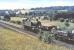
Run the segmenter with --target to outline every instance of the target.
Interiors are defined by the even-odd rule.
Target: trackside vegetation
[[[43,42],[42,42],[38,39],[31,36],[28,36],[28,34],[22,34],[12,31],[8,29],[0,28],[0,50],[70,50],[62,46],[60,46],[53,44],[46,44]]]

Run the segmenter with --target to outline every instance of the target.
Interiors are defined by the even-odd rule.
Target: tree
[[[66,19],[65,24],[68,28],[70,26],[69,21],[69,19]]]
[[[50,43],[52,42],[52,38],[51,33],[52,32],[46,31],[41,30],[39,33],[39,39],[43,41],[43,42]]]
[[[74,23],[74,19],[72,19],[71,22]]]
[[[65,22],[65,26],[69,27],[70,26],[69,22]]]
[[[5,15],[4,18],[5,21],[9,21],[10,19],[10,15]]]
[[[57,20],[57,18],[55,16],[57,15],[57,11],[53,10],[49,11],[51,12],[47,12],[50,14],[47,15],[49,15],[51,20]]]
[[[26,12],[25,15],[26,16],[29,14]]]
[[[60,18],[60,22],[64,22],[64,18]]]

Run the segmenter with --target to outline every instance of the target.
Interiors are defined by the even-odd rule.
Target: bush
[[[21,21],[16,21],[17,24],[21,24]]]
[[[70,21],[72,22],[73,23],[74,23],[74,19]]]
[[[41,31],[43,32],[39,33],[39,39],[46,43],[51,43],[52,38],[51,33],[52,32],[46,31]]]
[[[69,19],[66,19],[66,22],[69,22]]]
[[[14,21],[9,21],[12,23],[17,23]]]
[[[44,20],[48,20],[48,17],[44,17]]]
[[[65,22],[65,24],[67,27],[70,26],[69,22]]]
[[[9,21],[12,23],[21,24],[21,21]]]
[[[60,18],[60,22],[64,22],[64,19],[62,18]]]
[[[52,18],[50,16],[50,21],[52,21]]]

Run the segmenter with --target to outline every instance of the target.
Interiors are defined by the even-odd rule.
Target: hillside
[[[10,30],[8,29],[0,28],[0,50],[68,50],[68,49],[62,46],[58,46],[53,44],[54,45],[50,44],[44,44],[44,43],[40,41],[36,38],[32,36],[28,36],[28,34],[24,34],[26,35],[18,33]]]
[[[63,10],[74,11],[74,6],[53,6],[49,7],[44,7],[36,8],[32,8],[32,10]]]

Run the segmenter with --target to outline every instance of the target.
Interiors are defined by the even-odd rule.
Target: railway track
[[[36,34],[32,32],[28,31],[25,29],[19,28],[17,27],[6,23],[0,22],[0,26],[4,28],[11,29],[9,30],[15,31],[19,33],[25,34],[26,33],[27,33],[31,36],[36,36]]]
[[[12,25],[6,23],[0,22],[0,26],[4,28],[10,29],[17,32],[25,34],[26,33],[31,34],[28,36],[34,36],[35,38],[37,34],[23,29],[21,28],[16,27]],[[52,40],[54,41],[54,44],[61,46],[63,46],[70,49],[70,50],[74,50],[74,45],[72,44],[71,44],[64,42],[56,40]]]

